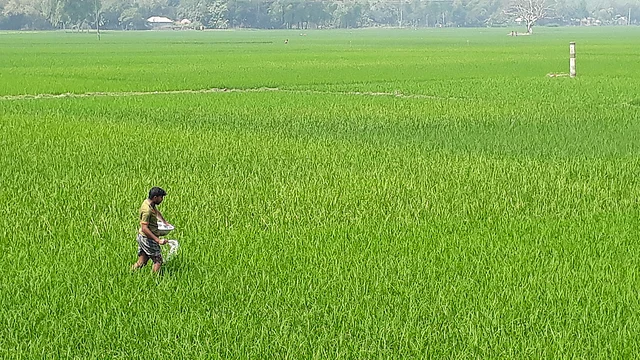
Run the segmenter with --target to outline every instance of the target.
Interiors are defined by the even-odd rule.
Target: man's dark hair
[[[151,199],[156,196],[164,196],[166,195],[166,191],[159,187],[154,187],[150,189],[148,198]]]

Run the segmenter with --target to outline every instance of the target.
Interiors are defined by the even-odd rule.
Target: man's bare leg
[[[155,258],[152,267],[152,269],[154,273],[159,274],[162,265],[162,261],[157,261]]]
[[[149,258],[146,254],[142,254],[140,255],[139,256],[138,261],[132,265],[132,271],[134,271],[138,269],[139,268],[144,267],[147,263],[149,259]]]

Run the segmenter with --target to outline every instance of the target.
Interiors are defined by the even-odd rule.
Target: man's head
[[[163,201],[163,197],[166,196],[166,191],[159,187],[154,187],[150,189],[148,198],[155,204],[159,204]]]

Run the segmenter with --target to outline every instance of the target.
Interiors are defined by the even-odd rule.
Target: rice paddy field
[[[254,359],[397,358],[634,358],[640,351],[640,257],[638,200],[640,195],[640,27],[612,28],[536,28],[534,36],[505,36],[512,29],[398,29],[311,31],[105,32],[99,42],[93,33],[0,33],[0,358],[250,358]],[[136,260],[137,212],[151,186],[161,186],[169,192],[159,209],[177,229],[167,237],[181,242],[179,255],[163,266],[162,276],[151,275],[150,266],[131,274],[130,267]],[[547,75],[569,72],[569,41],[576,41],[578,77]]]

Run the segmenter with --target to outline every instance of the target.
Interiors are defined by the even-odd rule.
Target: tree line
[[[0,29],[9,30],[70,29],[109,29],[132,30],[150,29],[154,26],[146,20],[153,16],[161,16],[176,20],[175,28],[251,28],[274,29],[349,28],[385,26],[392,27],[478,27],[515,25],[516,21],[530,31],[534,23],[545,25],[625,25],[640,24],[640,20],[634,19],[634,14],[640,19],[640,0],[634,0],[306,0],[62,0],[0,0]],[[542,8],[546,10],[543,14],[530,15],[533,10]],[[188,20],[179,25],[182,19]]]

